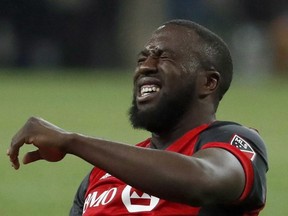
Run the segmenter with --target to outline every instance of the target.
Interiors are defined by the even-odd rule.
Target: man
[[[219,102],[229,87],[232,77],[232,62],[228,48],[220,38],[202,26],[186,20],[172,20],[157,29],[140,53],[134,77],[134,95],[129,117],[134,127],[146,129],[153,134],[150,138],[134,146],[103,140],[65,131],[42,119],[32,117],[14,137],[7,153],[15,169],[19,169],[18,152],[22,144],[32,144],[38,148],[36,151],[27,153],[22,161],[25,164],[42,159],[49,161],[60,161],[67,154],[73,154],[94,165],[93,169],[83,181],[77,192],[70,215],[166,215],[233,216],[256,216],[264,206],[266,197],[266,180],[265,175],[268,169],[266,149],[257,132],[233,122],[216,121],[215,115]]]

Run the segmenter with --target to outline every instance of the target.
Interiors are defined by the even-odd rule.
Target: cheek
[[[172,61],[163,61],[159,66],[159,71],[162,71],[162,77],[164,85],[162,86],[166,86],[172,89],[177,88],[182,85],[187,86],[189,82],[194,82],[195,76],[196,73],[187,66],[187,64],[181,63],[176,63]]]
[[[182,67],[179,66],[177,67],[172,64],[163,64],[163,66],[159,69],[162,71],[163,79],[165,84],[169,84],[170,86],[171,82],[173,84],[179,83],[177,82],[181,81],[184,72],[182,68]]]
[[[173,89],[177,89],[186,87],[192,82],[191,77],[186,74],[181,73],[177,74],[176,73],[166,76],[165,83],[169,88]]]

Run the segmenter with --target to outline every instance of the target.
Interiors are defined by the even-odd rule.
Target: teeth
[[[151,93],[160,91],[160,88],[156,86],[142,86],[140,90],[141,97],[142,96],[143,96],[147,95]]]

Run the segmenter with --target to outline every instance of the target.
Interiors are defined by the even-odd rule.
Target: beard
[[[151,132],[156,133],[161,133],[173,129],[179,122],[183,117],[188,110],[191,104],[194,94],[194,90],[195,86],[194,83],[190,83],[190,85],[182,88],[183,89],[176,92],[172,92],[172,95],[164,94],[162,95],[157,105],[153,107],[146,110],[139,110],[137,106],[135,93],[134,95],[131,108],[129,109],[129,113],[130,121],[134,129],[144,129]]]

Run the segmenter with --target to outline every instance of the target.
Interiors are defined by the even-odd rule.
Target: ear
[[[217,71],[213,70],[209,71],[211,70],[207,71],[201,71],[200,74],[200,83],[199,81],[200,86],[198,87],[200,87],[199,91],[200,97],[204,97],[210,95],[214,92],[216,92],[217,89],[219,85],[220,79],[220,73]]]

